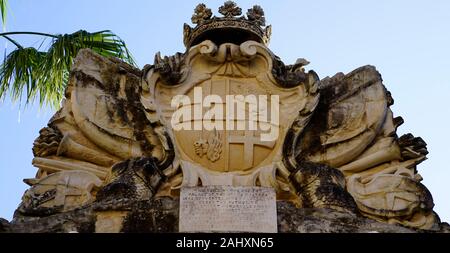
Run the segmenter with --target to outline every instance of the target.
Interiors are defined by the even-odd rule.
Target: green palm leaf
[[[0,98],[4,98],[5,94],[9,91],[14,102],[22,97],[23,90],[26,90],[27,94],[26,104],[33,101],[37,96],[41,105],[48,104],[56,108],[58,108],[68,81],[69,72],[71,68],[73,61],[80,49],[85,48],[89,48],[103,56],[119,58],[135,66],[135,63],[124,42],[111,31],[103,31],[92,33],[81,30],[71,34],[58,35],[50,36],[54,39],[46,52],[40,52],[33,48],[23,48],[17,44],[18,48],[9,54],[0,68]],[[14,43],[14,41],[5,35],[2,35]]]
[[[38,85],[37,78],[40,74],[39,69],[46,56],[46,52],[41,52],[33,48],[24,48],[20,47],[9,53],[0,69],[0,97],[4,97],[6,92],[10,90],[11,97],[14,101],[22,98],[23,91],[27,91],[27,101],[36,95]]]
[[[5,28],[6,24],[7,9],[7,5],[8,1],[6,0],[0,0],[0,13],[2,21],[3,28]]]

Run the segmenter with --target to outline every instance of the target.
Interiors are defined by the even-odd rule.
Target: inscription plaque
[[[180,208],[179,231],[182,232],[258,232],[277,233],[276,199],[276,195],[273,188],[263,187],[245,187],[223,186],[205,186],[203,187],[182,187],[180,197]]]

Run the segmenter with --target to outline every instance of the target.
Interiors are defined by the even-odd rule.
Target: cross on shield
[[[229,144],[244,144],[244,162],[243,167],[246,168],[250,168],[253,166],[254,154],[254,145],[258,145],[272,149],[275,145],[275,141],[261,141],[261,137],[255,137],[254,135],[254,131],[250,130],[245,130],[245,134],[243,136],[241,135],[232,135],[228,137],[228,140]]]
[[[251,118],[249,113],[254,113],[247,104],[244,108],[245,114],[245,119],[232,119],[234,128],[232,129],[227,128],[230,113],[229,111],[229,105],[226,105],[227,97],[238,95],[243,96],[252,95],[257,97],[260,95],[267,95],[267,91],[261,88],[257,83],[258,81],[253,78],[242,79],[225,76],[214,76],[210,79],[202,82],[195,86],[195,88],[201,87],[202,97],[204,98],[210,95],[215,95],[220,97],[223,102],[214,104],[214,106],[220,107],[224,111],[219,115],[214,115],[213,121],[224,127],[212,130],[199,129],[199,125],[205,124],[207,120],[203,117],[211,108],[206,107],[196,98],[194,88],[185,94],[190,98],[190,104],[182,105],[191,111],[201,107],[202,113],[192,112],[193,119],[179,123],[187,123],[191,126],[191,130],[182,130],[174,131],[175,138],[182,152],[194,162],[212,170],[225,172],[230,171],[240,171],[249,170],[259,165],[270,156],[276,144],[276,140],[268,141],[261,141],[261,134],[263,131],[257,126],[256,130],[249,129],[249,125],[253,124],[259,126],[259,117]],[[236,127],[240,121],[244,121],[245,125],[244,129]],[[238,114],[237,110],[243,110],[241,109],[232,107],[233,115]],[[262,123],[267,124],[268,120]]]

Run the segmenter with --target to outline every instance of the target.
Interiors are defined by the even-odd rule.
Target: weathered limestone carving
[[[198,26],[191,28],[188,24],[184,24],[184,29],[183,34],[185,47],[189,48],[201,42],[206,39],[209,39],[218,44],[225,42],[231,42],[235,43],[239,42],[243,42],[247,40],[255,40],[267,45],[271,35],[271,26],[265,26],[265,20],[264,13],[259,6],[255,6],[247,12],[247,18],[240,16],[242,13],[242,9],[233,2],[228,0],[224,5],[219,8],[219,13],[225,17],[218,17],[210,15],[211,10],[207,8],[204,4],[200,4],[195,8],[195,12],[192,18],[192,22]]]
[[[173,56],[167,57],[162,58],[159,52],[155,56],[154,65],[148,65],[144,68],[144,72],[148,71],[148,69],[152,68],[157,71],[161,74],[161,79],[165,84],[170,85],[174,85],[178,83],[184,74],[182,69],[182,65],[185,58],[185,55],[181,53],[177,53]]]
[[[220,8],[221,17],[217,17],[203,4],[198,5],[192,18],[193,28],[185,24],[184,31],[185,52],[166,57],[156,54],[154,64],[145,66],[142,72],[116,59],[107,59],[87,50],[81,50],[74,62],[62,107],[42,130],[33,147],[33,165],[39,168],[36,178],[24,180],[33,187],[25,193],[15,219],[17,224],[26,224],[27,219],[53,214],[62,219],[78,214],[88,217],[77,230],[103,232],[136,231],[173,231],[177,226],[171,223],[178,221],[176,201],[181,187],[196,187],[216,185],[270,187],[275,189],[283,224],[279,224],[279,231],[304,231],[292,225],[299,220],[286,218],[288,213],[302,214],[308,210],[333,210],[346,217],[361,214],[373,220],[425,230],[440,231],[444,227],[433,210],[433,200],[417,171],[417,165],[427,158],[426,142],[410,134],[398,137],[395,130],[403,123],[402,117],[395,117],[390,107],[394,101],[382,82],[381,76],[373,66],[364,66],[346,74],[341,73],[322,79],[312,70],[306,71],[307,60],[299,59],[294,65],[285,65],[268,47],[271,28],[265,25],[264,10],[256,5],[245,14],[230,0]],[[252,107],[252,98],[267,98],[265,104],[256,99],[258,107]],[[187,110],[192,118],[184,118],[183,110]],[[244,118],[228,118],[243,112]],[[159,220],[156,226],[148,217]],[[241,100],[244,107],[234,107]],[[67,228],[53,228],[58,232]]]
[[[170,152],[163,147],[160,139],[164,134],[155,133],[154,127],[147,123],[141,104],[135,102],[139,100],[141,72],[126,64],[116,60],[101,57],[88,50],[82,50],[74,63],[63,106],[49,122],[49,127],[43,129],[40,136],[36,139],[33,150],[36,157],[32,163],[40,169],[37,176],[38,180],[54,172],[69,170],[85,170],[93,173],[102,179],[105,179],[112,165],[125,159],[134,157],[149,156],[164,160]]]
[[[41,129],[39,133],[41,135],[34,141],[33,146],[33,155],[35,156],[39,156],[43,157],[52,155],[56,154],[59,146],[59,144],[62,138],[62,134],[61,133],[57,128],[48,126],[50,127],[45,127]]]
[[[223,6],[219,7],[219,13],[223,15],[225,17],[229,18],[241,15],[242,13],[242,9],[236,5],[237,4],[232,1],[226,1]]]
[[[328,166],[305,161],[302,161],[297,164],[297,169],[288,176],[298,195],[302,208],[327,208],[347,212],[357,213],[357,208],[354,200],[345,189],[346,182],[344,176],[337,170]]]
[[[222,139],[220,133],[219,133],[215,130],[208,134],[208,138],[206,140],[202,137],[198,140],[194,142],[194,146],[195,152],[199,157],[206,155],[207,159],[213,162],[217,161],[220,157],[222,152]]]
[[[0,233],[3,233],[10,232],[10,225],[8,221],[6,219],[0,218]]]
[[[248,8],[247,15],[248,19],[251,21],[252,21],[261,26],[265,26],[265,16],[264,11],[260,6],[256,5],[249,9]]]
[[[98,192],[97,201],[120,199],[124,199],[147,200],[152,198],[157,192],[162,182],[166,180],[166,176],[162,171],[158,169],[157,161],[153,158],[141,158],[137,159],[131,159],[118,163],[113,166],[109,177],[105,182],[105,186]]]
[[[345,75],[341,74],[322,80],[320,88],[322,98],[317,111],[297,146],[298,158],[326,164],[339,169],[346,175],[347,189],[355,200],[362,214],[375,219],[425,229],[436,229],[439,219],[432,210],[434,204],[430,192],[420,183],[421,177],[417,172],[416,165],[426,159],[426,143],[420,138],[415,138],[410,134],[397,138],[396,131],[397,127],[404,121],[400,118],[394,118],[389,106],[393,104],[390,94],[383,85],[380,74],[372,66],[365,66]]]
[[[24,193],[21,204],[18,209],[21,214],[28,215],[46,215],[61,211],[68,211],[92,202],[97,191],[102,184],[102,181],[97,177],[91,173],[83,171],[61,171],[63,172],[54,173],[33,183],[31,188]]]
[[[293,121],[297,120],[299,127],[304,127],[318,102],[319,96],[317,92],[318,79],[314,72],[302,73],[307,78],[305,84],[299,81],[296,86],[286,88],[277,82],[273,74],[273,64],[274,56],[263,44],[248,40],[240,45],[226,43],[219,46],[210,41],[205,41],[190,49],[185,55],[181,72],[185,74],[180,78],[180,83],[174,84],[167,84],[164,77],[166,73],[150,67],[144,75],[143,91],[141,100],[145,108],[149,120],[156,119],[166,126],[171,124],[171,120],[177,108],[172,108],[172,98],[176,95],[186,95],[194,100],[196,88],[202,88],[202,95],[217,95],[225,101],[225,95],[278,95],[280,99],[280,119],[274,126],[281,137],[289,129]],[[168,132],[173,140],[183,174],[183,181],[180,186],[190,186],[214,184],[237,185],[257,185],[276,188],[282,192],[290,193],[290,187],[288,181],[289,172],[285,172],[286,177],[280,180],[276,178],[279,170],[283,170],[282,157],[282,140],[261,141],[260,137],[264,132],[242,130],[229,131],[219,130],[187,130],[175,131],[169,127]],[[212,143],[221,148],[220,156],[216,151],[217,157],[203,156]],[[216,115],[215,120],[225,125],[225,115]],[[206,136],[213,136],[218,132],[216,141],[205,141]]]
[[[24,195],[23,202],[19,209],[20,213],[28,215],[45,213],[64,212],[92,203],[95,198],[95,194],[89,195],[92,187],[87,185],[73,185],[77,180],[92,181],[94,186],[94,194],[102,184],[106,184],[111,176],[111,166],[129,158],[146,156],[153,157],[163,167],[168,165],[173,156],[172,146],[159,122],[149,123],[146,118],[141,104],[135,101],[139,101],[141,72],[126,64],[115,59],[107,59],[96,54],[89,50],[82,50],[79,54],[74,63],[62,108],[53,116],[47,127],[42,129],[39,136],[34,143],[33,150],[34,156],[33,165],[39,168],[36,178],[23,180],[32,186]],[[61,186],[64,182],[68,183],[65,190]],[[64,199],[65,194],[72,197]]]
[[[194,24],[199,24],[206,20],[210,19],[212,15],[212,13],[211,9],[207,8],[205,4],[198,4],[195,9],[194,12],[193,17],[192,15],[191,22]]]

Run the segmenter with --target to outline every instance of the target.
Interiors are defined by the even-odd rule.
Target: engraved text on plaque
[[[260,232],[277,233],[276,198],[274,188],[258,187],[209,186],[203,187],[184,187],[181,189],[180,202],[180,213],[179,232]]]

